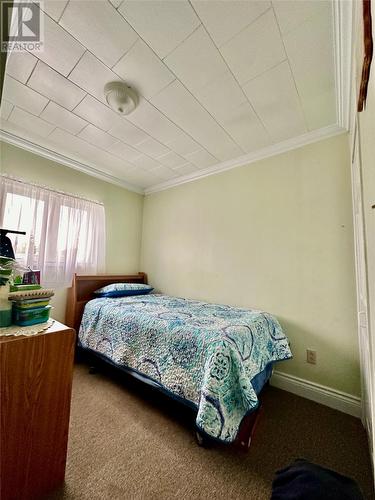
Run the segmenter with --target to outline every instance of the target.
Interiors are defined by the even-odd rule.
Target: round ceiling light
[[[138,97],[135,91],[126,85],[126,83],[118,81],[114,81],[106,84],[104,88],[104,94],[107,102],[110,107],[115,111],[120,114],[127,115],[133,111],[136,107],[138,103]]]

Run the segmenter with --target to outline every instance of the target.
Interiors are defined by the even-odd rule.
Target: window
[[[22,231],[26,231],[26,236],[16,235],[9,235],[12,241],[15,252],[16,259],[27,267],[40,270],[43,284],[51,286],[62,285],[70,285],[74,271],[83,274],[96,274],[104,271],[105,251],[105,220],[104,207],[100,204],[41,187],[29,184],[1,175],[0,194],[0,227]]]
[[[33,199],[17,194],[6,193],[6,199],[2,227],[9,229],[21,228],[31,234],[33,234],[33,239],[28,241],[24,236],[18,237],[15,235],[9,235],[12,241],[15,251],[17,260],[26,265],[27,261],[31,267],[35,267],[40,245],[42,228],[42,219],[44,207],[44,202]],[[30,259],[26,259],[28,254],[30,254]],[[36,220],[34,225],[33,222],[34,216]]]

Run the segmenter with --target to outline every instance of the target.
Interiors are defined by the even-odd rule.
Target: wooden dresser
[[[20,500],[41,498],[62,484],[64,480],[67,448],[75,340],[75,331],[56,321],[48,330],[43,333],[27,337],[0,337],[0,500]]]

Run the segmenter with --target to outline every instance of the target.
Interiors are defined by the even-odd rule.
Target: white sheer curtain
[[[42,284],[49,286],[66,286],[71,284],[72,277],[75,272],[82,274],[97,274],[105,272],[105,217],[104,208],[101,204],[49,189],[4,176],[0,176],[0,227],[13,230],[26,231],[26,236],[8,235],[12,240],[17,260],[26,266],[41,271]]]

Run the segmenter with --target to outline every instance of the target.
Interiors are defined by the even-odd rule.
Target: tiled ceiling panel
[[[168,68],[147,45],[144,41],[139,39],[134,45],[117,63],[113,68],[113,71],[126,81],[129,85],[137,89],[144,97],[149,98],[155,95],[175,79],[175,77]]]
[[[34,55],[56,70],[60,72],[63,76],[67,76],[85,52],[85,47],[81,44],[52,19],[48,15],[44,15],[44,46],[43,51],[33,50]]]
[[[225,62],[204,27],[200,26],[167,57],[164,60],[167,65],[176,75],[183,84],[193,93],[200,88],[219,78],[227,69]]]
[[[324,49],[333,44],[332,35],[329,28],[330,24],[330,18],[327,14],[327,9],[321,9],[318,13],[305,21],[297,28],[287,34],[284,39],[286,50],[301,101],[302,108],[305,114],[308,129],[316,129],[322,127],[335,115],[334,83],[334,76],[331,69],[334,65],[333,53]]]
[[[128,120],[151,136],[163,143],[168,143],[179,137],[183,132],[172,122],[149,102],[142,99],[139,105],[134,112],[127,117]]]
[[[306,127],[302,110],[300,104],[299,98],[288,62],[284,61],[270,70],[269,72],[263,74],[247,83],[244,88],[246,93],[253,104],[255,110],[269,132],[274,141],[277,142],[287,139],[291,137],[300,135],[306,132]]]
[[[93,161],[90,159],[95,158],[93,162],[93,166],[99,166],[103,163],[104,164],[103,171],[108,173],[111,175],[117,175],[123,171],[128,172],[132,171],[134,167],[129,163],[111,155],[104,150],[98,147],[93,145],[77,136],[73,136],[67,132],[59,128],[55,128],[51,135],[51,138],[55,143],[60,145],[65,154],[71,151],[76,158],[82,158],[87,161]]]
[[[238,84],[232,73],[228,69],[226,71],[203,87],[200,88],[194,93],[200,102],[218,121],[225,120],[229,112],[248,101],[243,90]],[[226,95],[227,99],[222,98]]]
[[[28,52],[24,51],[22,52],[16,52],[12,54],[12,57],[10,57],[7,66],[7,74],[14,78],[20,82],[25,84],[29,78],[38,60],[38,59]]]
[[[144,41],[150,45],[158,56],[162,59],[170,53],[192,33],[200,25],[200,21],[187,1],[181,0],[144,0],[138,1],[130,0],[126,0],[121,3],[118,9],[120,13],[129,23]]]
[[[143,155],[139,151],[124,143],[118,140],[115,144],[111,146],[111,152],[116,155],[128,161],[132,162],[136,159]]]
[[[186,164],[186,160],[177,154],[172,151],[169,151],[168,153],[159,157],[158,160],[162,164],[171,168],[175,168],[183,165]]]
[[[7,76],[5,79],[3,91],[3,97],[10,102],[37,116],[39,115],[48,103],[48,99],[44,96],[36,92],[29,87],[27,87],[11,77]]]
[[[269,9],[255,21],[222,46],[220,50],[239,83],[242,85],[251,79],[263,73],[280,62],[286,59],[283,43],[273,9]]]
[[[79,137],[96,146],[107,151],[111,151],[112,146],[118,142],[117,139],[91,124],[89,124],[79,133],[78,137]]]
[[[42,137],[47,137],[51,133],[52,133],[55,127],[47,122],[20,108],[14,107],[8,119],[11,123],[22,128],[32,129],[31,130]]]
[[[14,105],[4,99],[3,99],[1,104],[0,111],[0,116],[3,121],[7,120],[9,117],[11,112],[14,107]]]
[[[228,131],[236,142],[244,151],[249,152],[259,149],[268,145],[271,143],[270,137],[262,123],[254,111],[253,107],[248,102],[244,102],[228,111],[225,116],[221,117],[220,121],[225,129]]]
[[[31,88],[35,90],[39,93],[59,104],[69,110],[72,110],[85,96],[85,92],[70,81],[44,63],[39,60],[27,84]]]
[[[44,0],[44,1],[41,7],[46,14],[47,14],[53,19],[57,22],[58,22],[64,10],[68,3],[68,0]]]
[[[175,81],[150,101],[161,111],[170,117],[186,131],[199,143],[203,144],[211,154],[215,154],[218,159],[223,160],[237,156],[244,152],[240,148],[214,119],[200,104],[194,96],[178,81]]]
[[[220,47],[234,37],[253,22],[262,14],[270,8],[270,1],[264,0],[248,0],[232,1],[212,0],[208,1],[198,0],[193,0],[192,4],[205,27],[217,46]]]
[[[69,79],[88,93],[105,103],[104,88],[105,84],[112,81],[119,80],[118,76],[114,73],[109,68],[90,52],[87,50],[83,56],[70,74]]]
[[[46,121],[67,131],[75,135],[79,133],[82,129],[86,127],[87,122],[78,116],[74,114],[58,104],[50,100],[48,104],[41,114],[40,117]]]
[[[113,8],[111,4],[105,1],[76,1],[74,0],[69,2],[59,22],[62,27],[84,45],[89,50],[108,66],[111,67],[132,47],[137,40],[138,36],[128,23]]]
[[[44,50],[8,54],[3,97],[0,110],[2,128],[7,132],[124,182],[143,188],[205,170],[275,144],[336,123],[336,107],[332,2],[328,0],[190,0],[45,0],[42,6],[44,23]],[[103,87],[110,81],[124,81],[139,94],[139,106],[125,118],[107,106]]]
[[[307,20],[315,16],[316,14],[324,12],[327,17],[330,18],[330,13],[329,11],[331,7],[330,2],[323,1],[309,0],[298,1],[290,0],[283,0],[281,1],[273,1],[273,6],[277,17],[281,32],[284,35],[299,27]]]
[[[74,113],[87,121],[105,131],[107,131],[112,128],[113,128],[116,122],[122,123],[121,118],[113,111],[105,105],[100,102],[90,95],[88,93],[74,109]]]
[[[148,138],[148,134],[147,134],[131,123],[127,119],[123,119],[120,121],[115,123],[113,128],[109,129],[109,134],[114,136],[126,143],[131,145],[135,145],[140,143]]]
[[[167,144],[171,149],[173,151],[183,156],[190,154],[200,149],[200,145],[195,141],[191,137],[185,133],[181,131],[181,133],[176,138],[171,141],[167,142]]]
[[[154,139],[150,137],[137,145],[137,149],[138,149],[151,157],[156,159],[160,156],[167,154],[169,152],[168,148]]]

